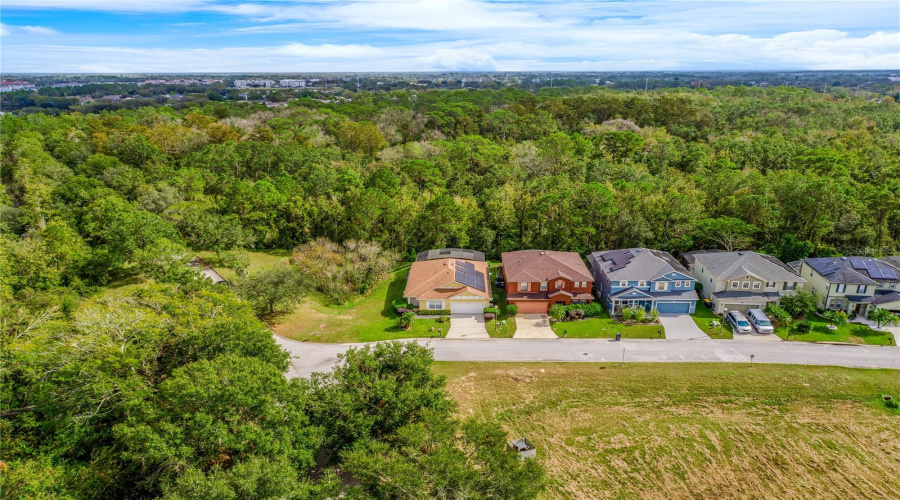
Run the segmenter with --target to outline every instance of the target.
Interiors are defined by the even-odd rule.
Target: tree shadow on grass
[[[393,301],[399,299],[403,299],[403,293],[405,289],[408,272],[402,271],[394,273],[390,279],[392,280],[388,287],[388,289],[383,304],[383,308],[380,316],[391,319],[395,319],[399,317],[393,305]]]

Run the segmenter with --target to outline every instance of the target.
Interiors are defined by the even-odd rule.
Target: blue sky
[[[0,72],[247,72],[376,71],[442,71],[459,70],[520,71],[586,71],[728,69],[900,69],[900,5],[899,1],[755,0],[713,1],[611,1],[355,0],[0,0],[2,27]]]

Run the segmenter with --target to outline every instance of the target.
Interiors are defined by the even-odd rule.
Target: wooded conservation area
[[[415,498],[465,491],[473,498],[533,498],[542,487],[541,465],[503,452],[505,434],[491,422],[456,420],[443,381],[430,373],[430,353],[411,345],[388,345],[349,354],[342,370],[305,382],[285,380],[286,358],[251,308],[270,313],[283,298],[264,295],[270,289],[303,291],[313,285],[329,296],[364,293],[398,260],[412,260],[417,251],[442,247],[473,247],[495,259],[502,251],[541,248],[580,252],[642,246],[678,253],[697,248],[760,249],[787,262],[809,256],[897,254],[900,247],[900,106],[891,99],[815,93],[802,88],[731,88],[626,92],[596,89],[360,92],[339,100],[298,99],[276,110],[257,103],[209,102],[180,110],[163,106],[95,113],[31,114],[2,116],[0,299],[2,306],[2,487],[5,495],[48,498],[326,498],[341,487],[333,468],[353,475],[350,497]],[[234,290],[201,280],[187,263],[197,251],[215,251],[223,261],[240,261],[239,250],[290,249],[303,245],[319,253],[295,253],[293,263],[334,262],[299,281],[280,271],[264,277],[259,304],[238,299]]]

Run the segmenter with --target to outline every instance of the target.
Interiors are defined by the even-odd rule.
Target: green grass
[[[291,252],[290,250],[277,249],[275,250],[265,250],[251,251],[247,252],[250,261],[247,271],[252,274],[263,269],[288,265]],[[216,253],[209,251],[201,251],[196,254],[208,262],[218,272],[227,280],[231,281],[237,277],[234,271],[217,265],[216,260]]]
[[[279,335],[302,341],[327,342],[365,342],[407,338],[444,336],[449,328],[449,323],[438,323],[436,319],[416,319],[411,329],[403,331],[397,327],[397,315],[392,304],[393,300],[402,298],[409,269],[408,264],[393,272],[389,278],[380,281],[369,294],[345,305],[336,306],[327,304],[322,295],[317,293],[309,295],[290,313],[268,318],[269,324]]]
[[[719,317],[709,308],[705,304],[702,300],[699,300],[695,309],[695,313],[691,315],[694,321],[701,330],[713,339],[733,339],[733,332],[731,326],[724,319]],[[710,327],[710,321],[718,321],[722,327]]]
[[[616,333],[622,333],[622,338],[642,338],[646,339],[665,338],[665,330],[661,324],[644,324],[626,325],[618,322],[612,318],[604,304],[603,314],[592,318],[574,321],[566,321],[553,323],[551,327],[556,335],[561,338],[614,338]]]
[[[460,416],[498,419],[510,438],[526,437],[537,446],[538,458],[547,469],[548,485],[543,498],[725,498],[894,498],[900,490],[900,411],[888,409],[879,398],[882,393],[900,397],[900,371],[806,366],[685,363],[627,363],[435,363],[434,372],[448,377],[448,388],[459,405]]]
[[[812,324],[812,329],[809,333],[801,334],[794,332],[788,337],[788,328],[782,326],[775,329],[775,333],[783,339],[793,341],[820,342],[842,342],[858,344],[881,345],[891,345],[890,333],[876,331],[865,325],[853,323],[848,324],[835,330],[828,330],[829,321],[814,314],[806,319]]]
[[[500,288],[492,285],[496,279],[496,274],[499,269],[500,263],[489,263],[489,267],[491,275],[490,279],[492,290],[492,301],[498,308],[499,313],[496,321],[495,320],[488,320],[485,325],[487,331],[492,338],[512,338],[516,332],[517,326],[515,317],[510,317],[507,312],[506,292],[504,288]],[[495,321],[506,322],[498,328]]]

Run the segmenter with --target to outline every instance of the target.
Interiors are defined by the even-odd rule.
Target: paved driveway
[[[513,338],[550,338],[554,339],[558,338],[550,326],[549,318],[547,315],[535,314],[527,314],[516,316],[516,331]]]
[[[665,329],[665,335],[666,339],[711,339],[696,324],[690,315],[686,314],[662,314],[659,318]]]
[[[447,339],[486,339],[490,338],[485,327],[485,322],[482,314],[472,315],[474,314],[452,314],[451,319],[450,326],[446,335]]]

